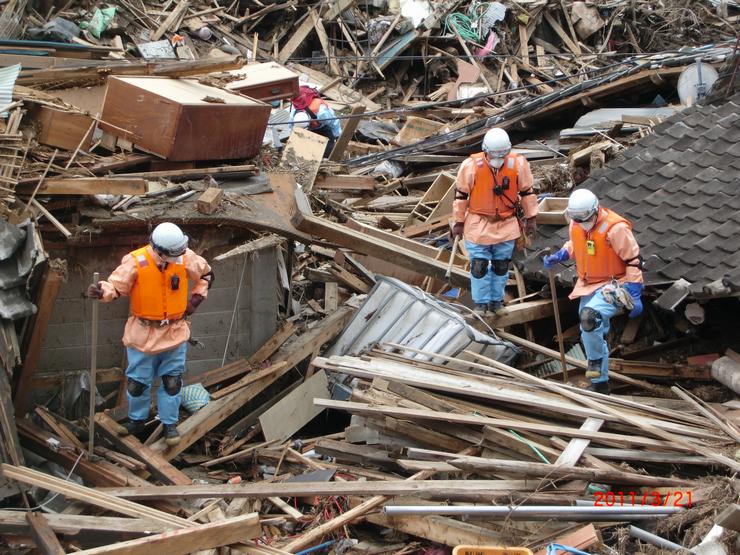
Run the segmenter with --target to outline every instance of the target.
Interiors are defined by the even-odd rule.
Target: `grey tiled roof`
[[[740,92],[723,102],[689,108],[654,127],[653,132],[609,163],[606,168],[593,173],[582,185],[595,193],[603,204],[631,220],[644,257],[649,259],[645,282],[662,283],[683,278],[695,285],[702,285],[730,275],[730,280],[740,281]],[[560,228],[556,231],[543,229],[542,246],[562,244],[568,228]],[[569,282],[574,278],[572,270],[561,272],[560,280]],[[527,273],[536,272],[536,262],[531,260],[525,266]]]

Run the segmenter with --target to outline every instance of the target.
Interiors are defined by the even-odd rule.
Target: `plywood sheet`
[[[266,441],[287,439],[320,413],[324,409],[314,405],[313,398],[330,399],[327,375],[323,370],[318,372],[308,380],[264,413],[259,419]]]
[[[327,138],[295,126],[284,148],[281,165],[284,169],[293,171],[297,182],[305,191],[310,191],[316,178],[328,142]]]

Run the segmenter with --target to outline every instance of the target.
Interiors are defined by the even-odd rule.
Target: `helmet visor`
[[[188,237],[183,235],[183,239],[180,244],[168,247],[164,247],[161,245],[157,244],[152,241],[152,246],[156,252],[162,256],[172,258],[176,258],[183,255],[186,251],[188,244]]]
[[[592,209],[583,211],[573,211],[569,209],[566,209],[566,215],[573,221],[577,223],[582,223],[586,222],[592,218],[596,211]]]

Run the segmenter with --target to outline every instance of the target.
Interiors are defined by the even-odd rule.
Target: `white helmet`
[[[305,129],[309,127],[310,120],[310,116],[306,112],[301,110],[296,112],[293,118],[293,125]]]
[[[510,152],[512,146],[508,135],[506,131],[500,128],[493,128],[485,134],[482,144],[483,151],[490,156],[496,158],[502,158]]]
[[[574,191],[569,197],[568,204],[566,211],[566,215],[571,219],[577,223],[585,222],[592,218],[594,214],[598,211],[599,205],[598,199],[593,192],[587,189],[583,188]]]
[[[161,256],[173,258],[178,257],[185,253],[188,245],[188,238],[177,225],[167,222],[159,224],[153,231],[150,240],[153,249]]]

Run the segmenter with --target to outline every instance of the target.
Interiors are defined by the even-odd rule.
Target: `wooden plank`
[[[89,532],[99,535],[103,534],[143,536],[171,529],[168,525],[145,519],[64,514],[45,513],[44,517],[55,534],[76,536],[81,532]],[[25,517],[26,513],[0,509],[0,534],[26,535],[28,530],[28,524]]]
[[[261,415],[259,419],[264,436],[267,441],[289,438],[320,413],[323,409],[313,404],[313,398],[330,398],[328,378],[323,370],[315,374],[287,396]]]
[[[98,490],[121,501],[128,500],[136,500],[144,502],[160,499],[234,498],[243,497],[265,498],[274,497],[304,497],[346,495],[380,495],[387,496],[410,495],[438,499],[491,499],[514,493],[535,491],[538,487],[538,481],[528,480],[429,480],[417,481],[390,479],[391,480],[367,481],[301,482],[222,484],[195,484],[191,486],[151,486],[116,488],[107,488]]]
[[[192,479],[173,466],[160,455],[148,446],[143,444],[133,435],[120,436],[118,430],[121,426],[105,413],[96,413],[95,422],[99,431],[121,451],[143,462],[153,475],[165,483],[175,485],[188,485],[192,483]]]
[[[554,425],[493,418],[474,415],[444,413],[436,411],[409,409],[387,406],[374,406],[351,402],[316,399],[315,403],[325,408],[343,409],[356,414],[371,415],[387,415],[399,418],[429,420],[438,420],[461,424],[477,426],[483,426],[487,425],[506,429],[527,430],[542,434],[572,437],[579,437],[587,439],[618,442],[623,445],[631,445],[645,447],[659,447],[667,450],[686,451],[692,451],[692,448],[676,445],[668,441],[662,441],[640,436],[626,435],[602,432],[589,432],[578,429]]]
[[[578,44],[574,43],[562,27],[556,20],[550,12],[546,11],[544,13],[545,19],[565,45],[573,54],[580,56],[582,53]]]
[[[416,272],[443,280],[447,271],[447,264],[440,260],[436,260],[432,257],[421,255],[417,252],[383,240],[379,238],[383,234],[392,237],[394,242],[414,242],[376,229],[374,233],[369,227],[358,224],[359,231],[350,229],[344,226],[318,218],[310,214],[305,196],[301,191],[296,191],[296,201],[304,207],[295,212],[292,221],[297,228],[313,235],[345,246],[363,254],[376,257]],[[452,273],[452,284],[459,286],[469,288],[469,273],[453,266]]]
[[[223,189],[216,187],[209,187],[197,198],[197,210],[203,214],[212,214],[218,210],[223,196]]]
[[[671,478],[647,475],[617,470],[604,470],[592,468],[572,467],[534,462],[518,461],[503,459],[490,459],[469,456],[446,461],[450,464],[458,468],[478,474],[486,474],[524,476],[529,476],[552,479],[577,479],[601,482],[612,484],[630,484],[648,486],[686,486],[695,484],[695,482],[681,478]]]
[[[332,54],[331,48],[328,36],[324,27],[324,23],[317,13],[313,8],[309,8],[309,16],[312,21],[321,45],[326,57],[328,64],[335,76],[340,76],[341,72],[338,61]]]
[[[193,523],[181,518],[123,499],[109,495],[98,489],[92,489],[27,468],[3,464],[2,472],[5,477],[61,494],[68,498],[79,500],[121,514],[138,518],[149,518],[176,528],[192,527]]]
[[[185,13],[189,7],[189,0],[180,0],[180,1],[156,30],[150,34],[150,41],[156,41],[160,39]]]
[[[250,513],[228,519],[195,525],[186,529],[168,531],[148,537],[125,541],[110,545],[76,552],[81,555],[150,555],[155,552],[161,555],[183,555],[201,550],[237,543],[246,542],[262,534],[258,513]]]
[[[589,444],[591,439],[585,438],[573,438],[555,462],[556,465],[560,465],[566,467],[571,467],[575,466]],[[594,432],[598,432],[604,423],[604,419],[592,418],[587,418],[581,428],[582,430]]]
[[[285,342],[289,338],[295,333],[295,325],[291,321],[286,321],[281,324],[279,329],[254,353],[246,359],[251,364],[261,364],[270,358]]]
[[[355,175],[324,175],[317,178],[315,182],[314,187],[318,189],[334,191],[374,191],[377,186],[377,181],[373,176]]]
[[[279,362],[268,367],[250,372],[245,376],[241,378],[232,384],[211,393],[211,400],[216,400],[221,398],[250,384],[257,382],[274,374],[280,370],[284,369],[286,365],[284,362]]]
[[[83,178],[77,177],[75,178],[46,178],[38,189],[38,194],[55,195],[95,195],[100,194],[123,195],[132,195],[145,194],[147,190],[147,184],[146,180],[138,178],[104,177]],[[17,187],[16,192],[23,194],[31,194],[32,188],[28,186]]]
[[[319,347],[336,336],[344,327],[354,313],[352,307],[343,307],[325,318],[320,325],[304,334],[294,342],[278,351],[274,358],[286,362],[286,367],[274,374],[218,400],[213,401],[181,423],[178,427],[181,439],[177,445],[168,447],[162,438],[150,447],[162,454],[166,460],[170,460],[201,438],[213,428],[239,409],[247,402],[273,383],[300,362],[309,356]]]
[[[326,282],[324,292],[324,308],[327,312],[331,312],[335,311],[338,307],[338,282]]]
[[[337,140],[328,158],[331,161],[340,162],[346,149],[354,134],[362,118],[360,116],[365,113],[366,107],[363,105],[354,105],[351,110],[349,119],[344,121],[341,135]]]
[[[311,191],[324,155],[325,149],[328,139],[311,131],[295,126],[285,146],[281,160],[281,166],[286,169],[291,169],[295,171],[296,181],[305,191]]]
[[[495,328],[504,328],[549,317],[553,315],[553,308],[552,301],[548,299],[539,299],[537,300],[507,305],[493,315],[489,317]],[[558,301],[567,304],[567,299],[561,299]]]
[[[332,262],[328,270],[330,274],[334,276],[336,280],[353,290],[360,293],[368,293],[371,288],[369,285],[356,276],[337,264]]]
[[[45,555],[64,555],[65,552],[63,547],[45,518],[42,513],[34,512],[27,512],[25,516],[31,532],[31,535],[37,548]]]
[[[33,376],[37,368],[41,353],[42,347],[53,311],[55,302],[63,281],[66,279],[59,261],[53,260],[48,263],[38,289],[39,293],[35,303],[38,309],[32,323],[31,333],[25,353],[15,393],[14,404],[17,417],[21,418],[25,415],[33,385]]]
[[[642,450],[636,450],[609,448],[604,448],[588,447],[585,454],[595,456],[600,458],[621,461],[634,461],[664,464],[692,464],[708,466],[715,464],[712,460],[706,457],[692,456]]]

